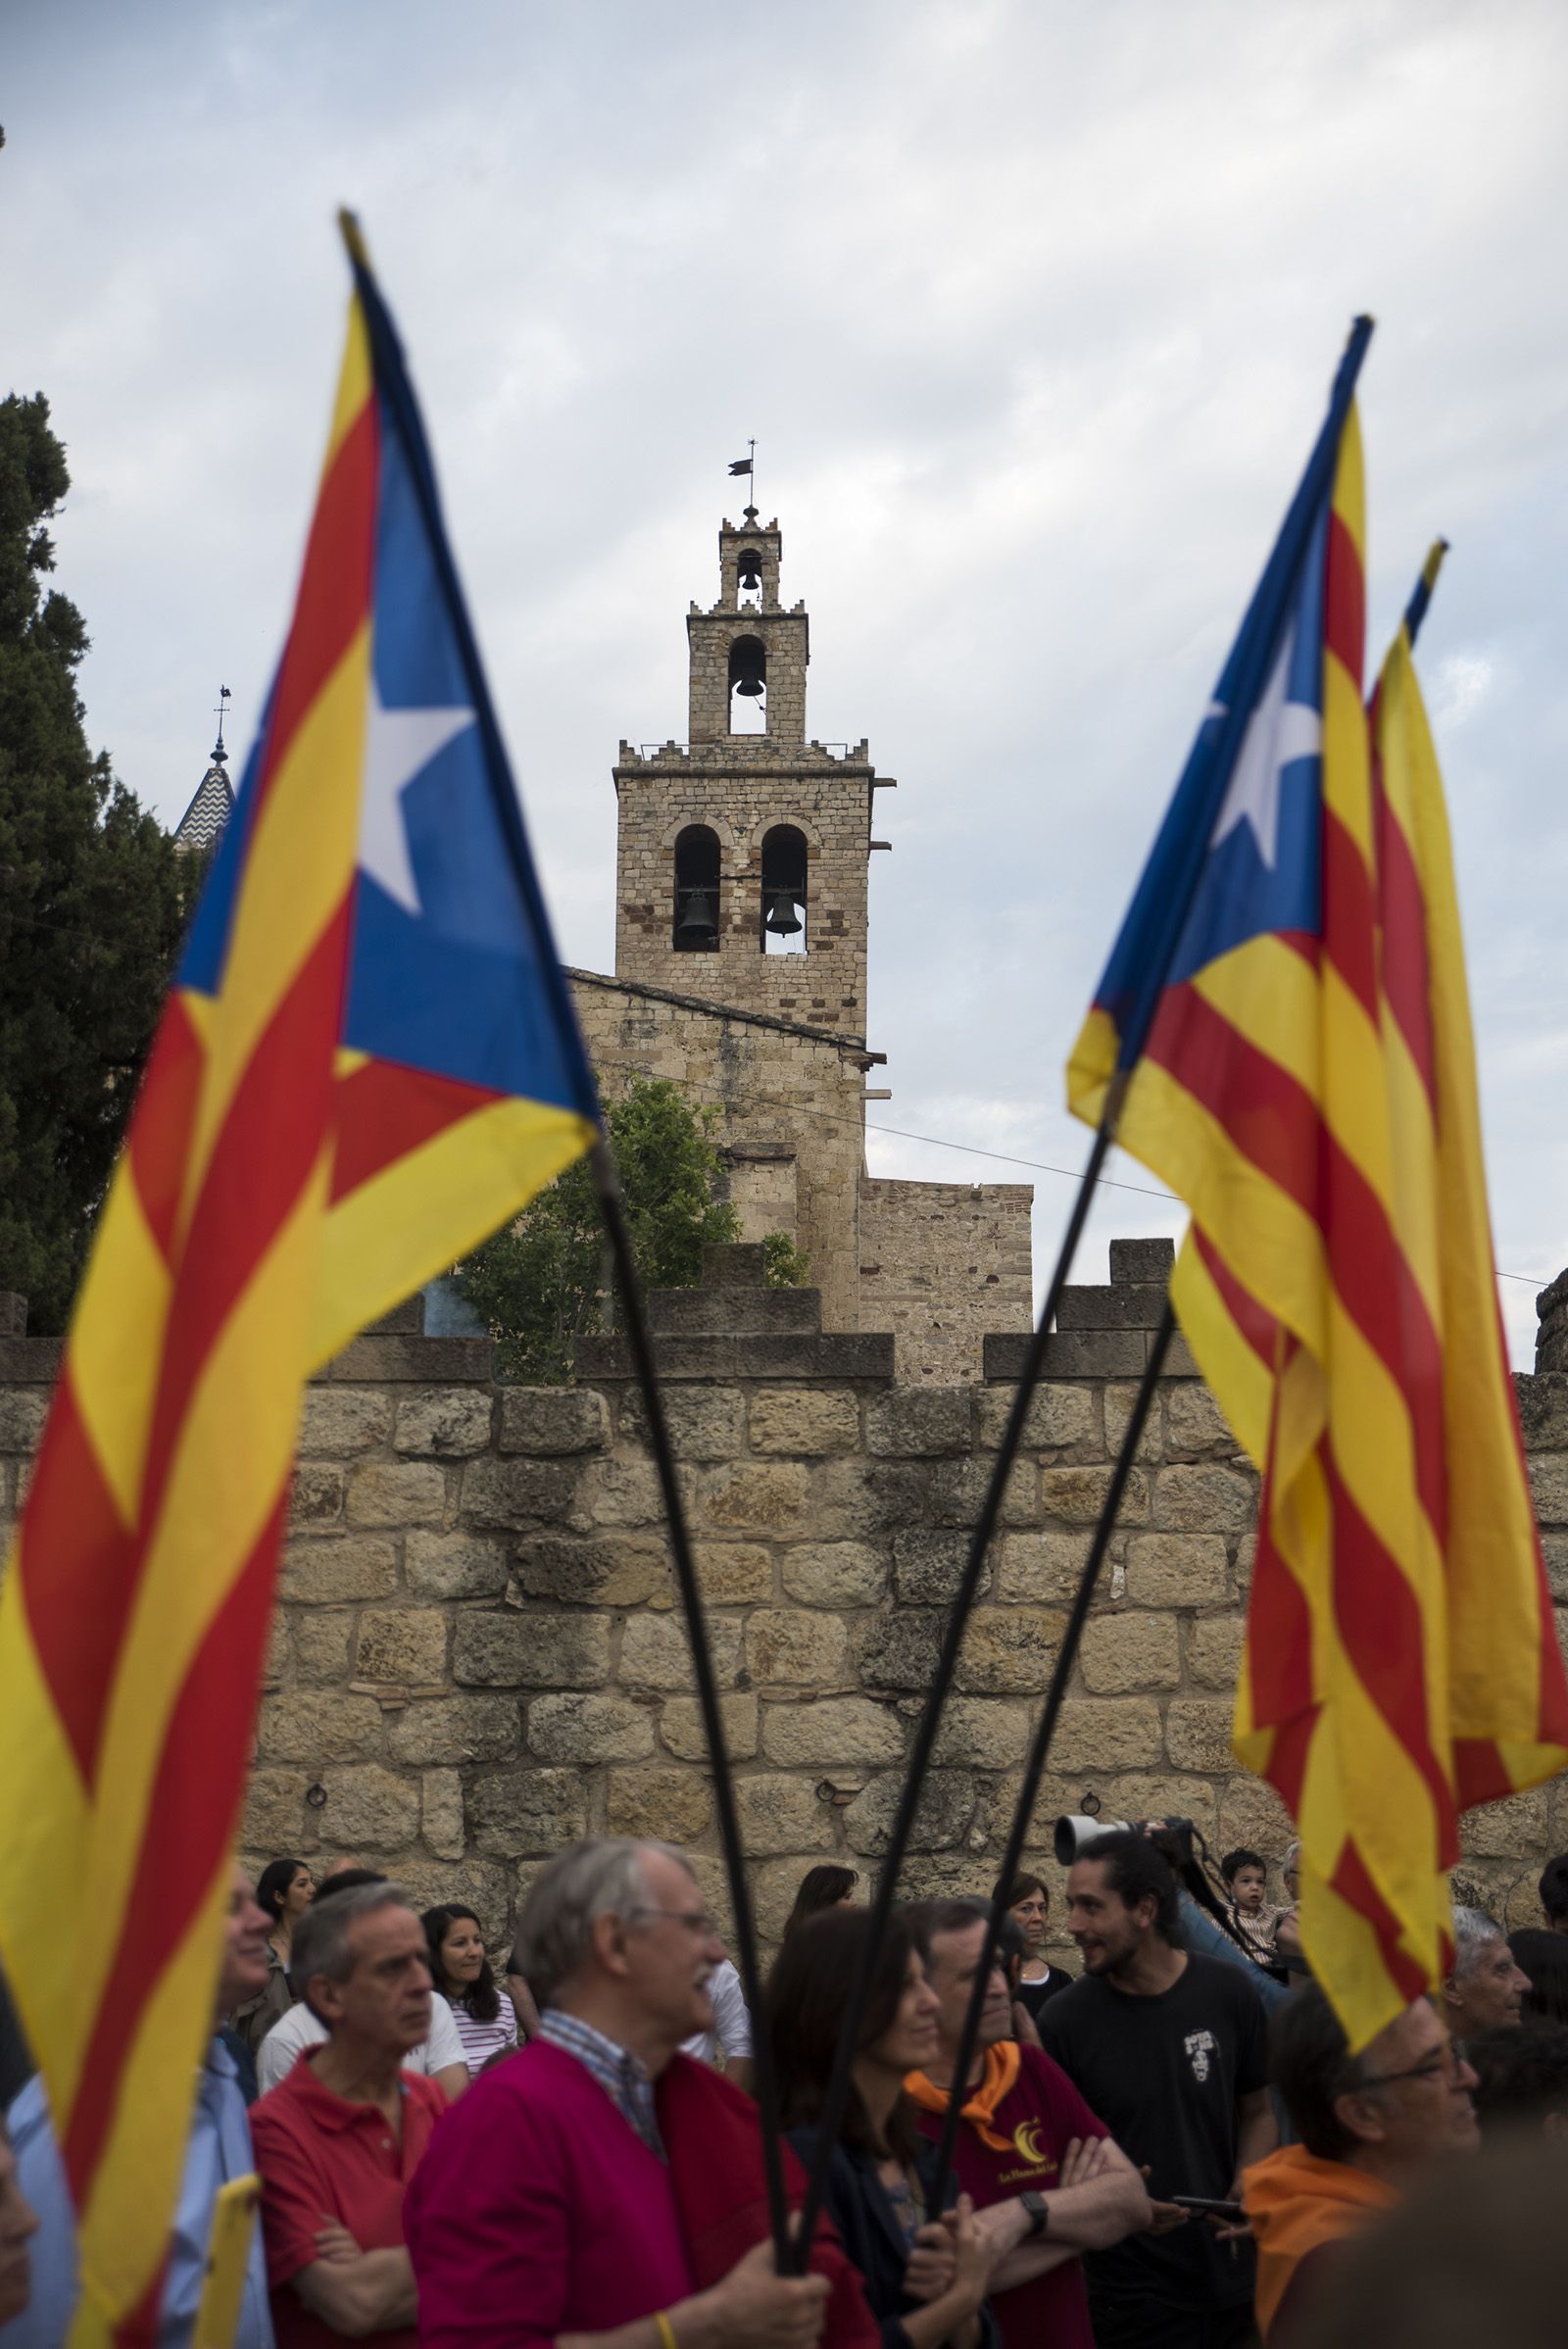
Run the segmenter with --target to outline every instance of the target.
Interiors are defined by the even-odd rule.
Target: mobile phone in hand
[[[1179,2194],[1172,2194],[1164,2198],[1175,2206],[1201,2215],[1218,2217],[1229,2223],[1239,2224],[1244,2222],[1246,2217],[1245,2207],[1241,2202],[1229,2199]]]

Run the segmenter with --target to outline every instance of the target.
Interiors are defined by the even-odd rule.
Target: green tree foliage
[[[809,1256],[796,1246],[787,1233],[776,1231],[765,1235],[762,1241],[766,1285],[775,1288],[792,1288],[806,1286],[809,1273]]]
[[[457,1269],[457,1286],[496,1338],[499,1376],[530,1384],[561,1384],[571,1376],[577,1339],[606,1326],[610,1275],[596,1201],[586,1162],[578,1160],[532,1201],[515,1223],[497,1233]],[[721,1162],[711,1138],[716,1112],[691,1109],[673,1082],[638,1078],[607,1110],[608,1129],[638,1270],[645,1289],[694,1286],[700,1281],[704,1244],[734,1241],[740,1228],[733,1208],[713,1196]]]
[[[0,1286],[29,1296],[33,1327],[48,1332],[64,1326],[149,1046],[186,912],[178,857],[169,837],[87,745],[74,674],[89,644],[81,615],[67,598],[42,584],[55,557],[46,527],[70,487],[65,450],[50,428],[48,403],[40,396],[0,400]]]

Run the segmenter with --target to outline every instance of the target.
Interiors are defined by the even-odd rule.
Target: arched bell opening
[[[705,824],[686,826],[675,839],[672,943],[675,952],[713,953],[719,949],[719,841],[714,831]]]
[[[740,609],[760,610],[762,602],[763,579],[761,554],[755,549],[742,549],[737,557],[737,604]]]
[[[765,733],[767,729],[766,712],[766,652],[761,640],[754,636],[746,635],[735,638],[730,646],[728,665],[729,691],[729,729],[732,734]]]
[[[766,954],[805,954],[808,950],[808,845],[804,834],[792,824],[771,826],[761,843],[761,898],[760,931],[761,950]]]

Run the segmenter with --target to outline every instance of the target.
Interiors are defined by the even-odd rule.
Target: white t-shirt
[[[303,2000],[290,2007],[264,2038],[257,2059],[259,2088],[264,2094],[277,2085],[293,2067],[301,2050],[325,2042],[329,2032]],[[431,2025],[427,2039],[407,2051],[402,2068],[430,2076],[452,2065],[465,2065],[466,2056],[450,2004],[439,1992],[431,1992]]]
[[[720,2043],[729,2058],[751,2058],[753,2042],[752,2027],[738,1971],[733,1962],[725,1958],[716,1966],[707,1984],[714,2011],[714,2027],[682,2042],[682,2052],[711,2065]]]

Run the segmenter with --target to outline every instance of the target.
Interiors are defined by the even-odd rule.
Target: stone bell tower
[[[635,751],[623,742],[613,773],[618,802],[616,976],[864,1042],[866,1004],[867,881],[874,791],[892,786],[874,775],[866,747],[807,740],[806,674],[809,654],[808,617],[802,603],[786,609],[779,596],[782,533],[749,507],[739,527],[725,520],[719,532],[719,595],[711,607],[689,609],[689,742]]]

